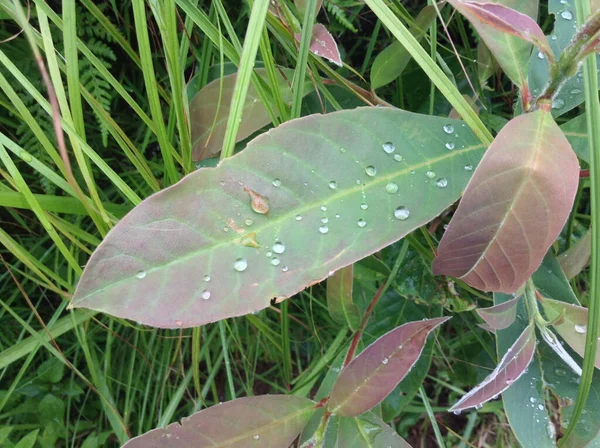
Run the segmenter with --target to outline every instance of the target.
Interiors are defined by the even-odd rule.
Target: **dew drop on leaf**
[[[403,158],[401,155],[397,154],[396,153],[393,157],[395,161],[400,162],[404,159]]]
[[[245,221],[245,225],[247,226],[251,226],[253,224],[253,220],[251,219],[246,219]]]
[[[393,194],[397,193],[398,189],[398,185],[396,183],[392,182],[391,182],[387,184],[385,188],[387,193],[392,194]]]
[[[585,334],[586,332],[586,326],[582,325],[576,324],[574,328],[577,333],[581,334]]]
[[[449,150],[453,150],[455,148],[455,144],[452,142],[447,142],[445,145],[445,147]]]
[[[545,59],[545,57],[544,53],[540,51],[537,55],[539,59]]]
[[[136,273],[136,277],[139,279],[141,279],[145,278],[147,274],[146,271],[142,270],[141,270]]]
[[[280,260],[276,257],[273,257],[271,261],[271,264],[274,266],[278,266],[280,264]]]
[[[383,358],[382,360],[382,364],[388,364],[389,361],[388,358]]]
[[[210,291],[206,290],[204,290],[201,295],[201,297],[203,300],[207,300],[210,299],[211,295]]]
[[[562,18],[568,21],[572,20],[573,19],[573,15],[571,11],[567,10],[565,10],[560,14]]]
[[[367,224],[367,223],[364,219],[360,218],[357,222],[357,224],[360,228],[364,228]]]
[[[327,207],[324,205],[323,205],[320,207],[321,211],[327,211]]]
[[[302,220],[302,216],[298,214],[295,219],[297,220],[295,221],[300,221]]]
[[[448,125],[444,125],[443,128],[444,132],[448,134],[452,134],[454,131],[454,126],[450,124],[446,124]]]
[[[395,218],[399,220],[405,220],[409,218],[410,213],[409,209],[403,206],[398,206],[394,212],[394,214]]]
[[[183,325],[182,321],[178,320],[176,322],[175,320],[175,324],[178,326],[182,326]]]
[[[287,272],[289,268],[287,266],[283,266],[282,268],[282,272]]]
[[[204,275],[203,278],[203,279],[205,282],[209,282],[211,279],[212,278],[208,275]]]
[[[242,272],[246,270],[247,266],[248,265],[246,260],[243,258],[239,258],[235,260],[234,265],[234,269],[239,272]]]
[[[376,175],[377,171],[375,167],[371,165],[370,165],[365,168],[365,171],[367,175],[372,177]]]
[[[538,400],[534,397],[530,397],[529,401],[532,403],[534,403]]]
[[[278,241],[273,245],[272,249],[274,253],[281,254],[285,251],[285,245]]]
[[[277,178],[273,180],[272,184],[276,187],[280,187],[281,185],[281,180]]]
[[[323,225],[319,228],[319,232],[322,234],[327,234],[329,230],[328,226],[327,225]]]
[[[544,405],[542,404],[538,404],[538,409],[543,411],[544,409]]]
[[[552,109],[561,109],[565,106],[565,102],[563,99],[559,98],[555,98],[552,102]]]
[[[258,435],[254,435],[253,438],[255,440],[259,440],[260,438],[260,436]]]
[[[473,171],[473,166],[472,164],[468,164],[464,166],[465,171]]]
[[[390,154],[394,152],[395,150],[395,145],[391,142],[387,142],[383,144],[382,147],[385,153]]]
[[[321,220],[321,221],[323,224],[327,224],[328,223],[328,219],[327,217],[323,217]]]
[[[424,174],[430,179],[436,178],[435,177],[436,173],[432,171],[428,171]]]
[[[364,203],[362,203],[360,207],[363,210],[367,210],[368,208],[368,204]]]
[[[331,189],[335,189],[337,188],[337,184],[335,180],[334,182],[333,180],[329,182],[329,186]]]
[[[436,182],[437,187],[442,188],[446,188],[448,184],[448,182],[446,178],[439,178]]]

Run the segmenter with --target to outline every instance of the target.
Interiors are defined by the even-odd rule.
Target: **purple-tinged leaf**
[[[352,417],[362,414],[381,402],[397,385],[408,373],[419,358],[430,332],[450,318],[443,317],[407,323],[389,332],[378,339],[351,361],[341,372],[333,388],[328,405],[330,411],[338,415]]]
[[[463,122],[437,117],[418,115],[396,109],[371,107],[305,117],[288,122],[256,138],[241,152],[220,162],[216,168],[200,168],[177,184],[146,199],[115,226],[88,261],[71,306],[91,308],[149,325],[166,328],[190,327],[250,313],[268,307],[273,297],[282,300],[327,277],[337,270],[380,250],[432,219],[458,199],[483,151],[482,145]],[[266,199],[255,205],[262,212],[268,203],[268,213],[257,213],[252,209],[251,198],[244,186]],[[440,141],[452,142],[457,148],[449,152]],[[439,183],[429,177],[430,171],[437,173]],[[451,137],[444,129],[453,129]]]
[[[411,448],[411,446],[390,427],[373,412],[369,412],[361,416],[352,418],[344,417],[340,417],[338,431],[337,446],[345,448]]]
[[[576,243],[576,244],[560,255],[558,257],[560,265],[567,278],[570,279],[582,272],[589,263],[591,255],[591,230],[588,230]]]
[[[310,44],[310,51],[317,56],[320,56],[341,67],[343,66],[340,53],[336,42],[324,25],[320,24],[314,24],[312,31],[312,36]],[[296,33],[295,37],[297,41],[301,41],[301,33]]]
[[[576,353],[583,357],[586,344],[586,337],[588,317],[588,309],[580,306],[548,298],[545,298],[540,301],[548,319],[555,322],[553,325],[556,331]],[[597,348],[595,364],[596,368],[600,369],[600,343]]]
[[[198,412],[178,423],[171,424],[167,427],[150,431],[127,442],[123,448],[170,448],[209,447],[213,448],[288,447],[298,435],[315,410],[315,403],[305,398],[288,395],[266,395],[261,396],[242,398],[208,408]]]
[[[516,2],[503,0],[502,4],[485,1],[479,2],[475,1],[449,0],[452,5],[462,14],[466,17],[477,30],[481,37],[500,65],[515,84],[521,88],[526,88],[527,69],[532,42],[541,47],[544,52],[549,51],[546,37],[534,20],[537,13],[537,1]],[[508,6],[518,7],[521,12]]]
[[[327,279],[327,289],[326,293],[328,310],[331,316],[337,323],[349,326],[352,330],[356,330],[360,326],[361,318],[361,314],[359,308],[353,301],[353,297],[354,265],[350,265],[337,271]]]
[[[520,299],[520,295],[504,303],[490,307],[476,310],[479,315],[492,330],[499,330],[507,328],[513,323],[516,317],[517,306]]]
[[[536,345],[535,328],[535,324],[530,324],[521,335],[509,349],[496,368],[485,380],[462,397],[449,411],[454,412],[458,412],[473,407],[477,407],[497,396],[505,390],[524,373],[530,363],[534,353]]]
[[[487,151],[466,189],[460,204],[441,241],[433,265],[433,272],[460,278],[473,287],[483,290],[510,293],[515,292],[537,269],[548,249],[558,236],[569,215],[578,186],[579,168],[578,160],[565,137],[548,111],[540,110],[514,118],[503,128]]]

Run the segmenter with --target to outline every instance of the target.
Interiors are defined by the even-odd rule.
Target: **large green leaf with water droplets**
[[[189,175],[177,184],[146,199],[116,225],[89,260],[72,301],[72,306],[90,308],[158,327],[191,327],[266,308],[273,298],[284,299],[325,278],[335,271],[385,247],[433,218],[459,198],[483,152],[482,146],[462,121],[420,115],[390,108],[359,108],[325,115],[313,115],[286,123],[254,139],[243,152],[221,162],[216,168],[202,168]]]

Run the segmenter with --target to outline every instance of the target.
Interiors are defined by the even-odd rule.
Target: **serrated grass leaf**
[[[89,260],[72,302],[72,307],[87,307],[157,327],[174,328],[191,327],[267,308],[273,298],[284,299],[327,277],[333,272],[385,247],[432,219],[459,197],[471,174],[466,168],[477,164],[483,149],[472,132],[459,121],[419,115],[389,108],[359,108],[325,115],[315,115],[288,122],[254,139],[244,151],[219,163],[216,168],[202,168],[189,175],[176,185],[154,195],[144,201],[117,224]],[[269,200],[268,214],[254,213],[245,186]],[[451,140],[456,148],[450,152],[444,145]],[[259,248],[243,245],[244,241],[256,242]],[[443,126],[455,132],[450,137]]]

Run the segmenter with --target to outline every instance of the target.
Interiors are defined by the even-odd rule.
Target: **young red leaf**
[[[450,317],[444,317],[407,323],[389,332],[378,339],[351,361],[341,372],[333,388],[328,406],[329,410],[337,415],[353,417],[364,413],[382,401],[399,383],[408,373],[419,358],[430,332],[439,325],[447,321]]]
[[[548,298],[544,298],[541,303],[548,319],[552,321],[557,320],[554,324],[555,330],[576,353],[583,357],[586,343],[586,336],[588,316],[588,309],[580,306]],[[597,348],[595,364],[596,368],[600,369],[600,343]]]
[[[569,215],[577,189],[579,168],[578,160],[562,132],[548,112],[539,110],[514,118],[503,128],[487,151],[466,189],[460,204],[438,248],[438,255],[433,264],[433,273],[459,277],[470,285],[483,290],[510,293],[515,292],[537,269],[548,249],[557,237]]]
[[[443,118],[413,114],[398,109],[370,107],[306,117],[288,122],[256,138],[240,153],[220,162],[217,167],[196,170],[177,184],[146,199],[115,226],[88,261],[71,306],[91,308],[149,325],[167,328],[185,328],[249,313],[268,307],[274,297],[281,300],[396,241],[433,218],[458,199],[472,173],[464,168],[477,165],[483,151],[482,145],[464,123]],[[269,213],[258,213],[252,209],[252,198],[244,187],[262,196]],[[438,172],[440,186],[426,174],[431,171]],[[439,143],[441,139],[456,146],[452,152]]]
[[[530,324],[521,335],[509,349],[506,353],[497,367],[485,380],[462,397],[449,411],[454,412],[458,412],[473,407],[478,407],[497,396],[505,390],[522,375],[530,363],[534,353],[536,345],[535,328],[535,324]]]
[[[467,18],[477,30],[481,37],[504,70],[514,83],[521,88],[526,86],[528,58],[531,52],[530,42],[540,47],[549,58],[553,58],[553,54],[550,49],[545,35],[535,21],[528,15],[498,3],[457,0],[448,0],[452,5]],[[528,1],[526,6],[520,5],[524,12],[528,12],[531,6],[531,12],[537,13],[537,2]]]
[[[359,308],[353,301],[353,297],[354,265],[350,265],[337,271],[327,279],[327,289],[326,293],[328,310],[332,318],[338,323],[344,325],[348,325],[351,329],[355,330],[359,327],[361,319],[361,314]]]
[[[316,55],[324,58],[341,67],[343,66],[340,53],[337,44],[325,26],[321,24],[314,24],[312,31],[312,36],[310,46],[310,51]],[[301,41],[301,33],[296,33],[295,37],[297,41]]]
[[[476,310],[479,315],[487,324],[492,330],[499,330],[507,328],[513,323],[516,317],[517,307],[520,297],[520,296],[501,304],[486,308]]]
[[[178,423],[172,423],[167,428],[156,429],[134,438],[125,444],[123,448],[158,448],[221,447],[225,448],[274,447],[289,447],[308,421],[315,409],[315,403],[305,398],[289,395],[266,395],[238,399],[211,407],[198,412]]]

